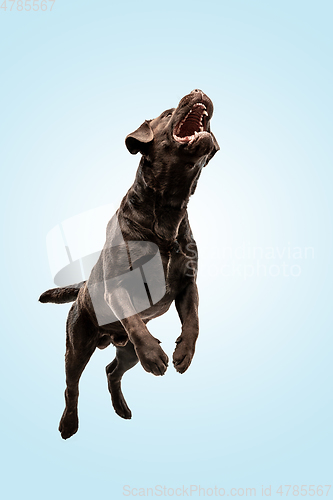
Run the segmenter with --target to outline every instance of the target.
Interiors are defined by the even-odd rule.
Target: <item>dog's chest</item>
[[[176,296],[186,283],[186,282],[195,278],[197,266],[197,258],[196,251],[193,255],[185,249],[176,241],[171,251],[168,252],[162,256],[164,267],[166,286],[167,293]]]

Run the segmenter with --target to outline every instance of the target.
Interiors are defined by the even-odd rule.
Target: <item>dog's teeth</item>
[[[208,115],[208,114],[206,110],[203,111],[203,115],[209,116]]]
[[[203,132],[204,130],[203,126],[200,126],[200,132]]]

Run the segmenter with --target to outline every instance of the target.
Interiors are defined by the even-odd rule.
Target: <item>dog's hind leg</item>
[[[133,367],[139,362],[133,345],[129,340],[124,347],[117,347],[116,352],[116,358],[106,367],[106,371],[108,382],[108,386],[111,396],[113,406],[116,413],[124,419],[131,419],[131,411],[127,405],[121,389],[121,378],[125,372]]]
[[[59,430],[63,439],[67,439],[77,432],[78,428],[78,413],[77,408],[79,392],[79,381],[82,373],[96,347],[97,340],[93,326],[88,319],[83,317],[79,312],[77,303],[75,301],[69,313],[67,323],[66,348],[65,360],[66,378],[66,383],[65,398],[66,406],[59,424]]]

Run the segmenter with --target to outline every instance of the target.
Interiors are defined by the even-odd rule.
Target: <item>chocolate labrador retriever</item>
[[[166,110],[158,118],[147,120],[135,131],[126,137],[125,142],[130,154],[141,152],[142,156],[133,185],[124,197],[116,214],[107,226],[105,246],[87,281],[74,285],[48,290],[38,299],[42,302],[64,303],[74,301],[68,315],[65,358],[66,372],[65,408],[59,427],[62,438],[67,439],[78,430],[78,415],[77,411],[79,378],[96,347],[103,348],[111,343],[116,346],[116,357],[106,368],[108,386],[116,413],[126,419],[131,418],[131,412],[127,405],[121,390],[121,380],[124,373],[140,361],[145,370],[156,375],[163,375],[167,369],[168,357],[162,349],[158,340],[152,336],[146,326],[149,320],[164,314],[174,300],[182,325],[181,334],[176,341],[173,363],[178,373],[184,373],[191,363],[199,330],[198,317],[198,293],[196,283],[197,251],[188,220],[187,207],[190,196],[194,193],[201,171],[220,148],[210,129],[210,122],[213,112],[213,103],[202,91],[196,89],[181,99],[178,107]],[[132,277],[138,275],[146,290],[145,301],[140,294]]]

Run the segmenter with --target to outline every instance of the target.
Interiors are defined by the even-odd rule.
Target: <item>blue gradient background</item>
[[[331,334],[332,286],[331,254],[332,242],[332,3],[323,1],[263,1],[179,2],[125,1],[121,3],[56,0],[52,12],[0,12],[1,82],[0,107],[2,315],[1,372],[3,408],[1,413],[2,499],[54,499],[123,498],[123,485],[148,488],[157,485],[238,488],[255,487],[261,497],[261,487],[272,485],[272,498],[280,485],[332,484],[332,345]],[[134,415],[131,422],[117,418],[110,404],[104,368],[114,357],[114,348],[96,352],[82,376],[79,405],[80,431],[65,443],[56,429],[63,410],[65,327],[68,306],[42,305],[36,301],[41,292],[52,286],[45,245],[46,232],[64,219],[107,203],[117,204],[132,182],[139,159],[128,154],[123,139],[143,121],[178,103],[179,99],[194,88],[202,88],[212,99],[216,108],[211,126],[222,148],[203,173],[196,193],[189,205],[190,219],[199,248],[199,275],[201,332],[192,366],[182,377],[170,366],[164,378],[153,377],[138,366],[124,377],[123,390]],[[314,248],[314,258],[262,258],[260,265],[300,265],[300,276],[244,275],[223,273],[220,266],[231,263],[221,249],[243,247]],[[181,326],[174,308],[150,324],[151,333],[161,339],[170,358]],[[253,264],[253,259],[232,256],[235,265]]]

